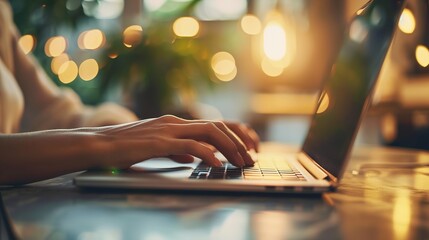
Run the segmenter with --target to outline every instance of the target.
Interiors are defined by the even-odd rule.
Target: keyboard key
[[[227,162],[221,167],[211,167],[201,162],[193,172],[189,178],[194,179],[236,179],[265,180],[263,179],[272,180],[281,180],[281,179],[289,181],[305,181],[305,177],[294,167],[291,167],[287,162],[283,162],[282,163],[283,159],[267,159],[267,157],[273,157],[266,154],[266,156],[260,157],[254,166],[241,168],[233,166],[231,163]]]

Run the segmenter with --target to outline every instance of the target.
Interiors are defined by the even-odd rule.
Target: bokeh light
[[[273,21],[267,24],[268,25],[264,28],[263,37],[263,44],[264,52],[270,60],[278,61],[284,58],[286,54],[286,50],[287,42],[286,33],[282,26],[278,23]]]
[[[261,62],[261,68],[263,72],[267,75],[271,77],[275,77],[280,76],[283,72],[283,67],[278,65],[279,64],[275,64],[275,62],[268,60],[270,59],[264,58]]]
[[[59,79],[62,83],[67,84],[73,82],[76,78],[78,74],[78,69],[77,64],[73,61],[67,61],[66,63],[62,64],[59,70],[58,75]]]
[[[403,32],[407,34],[410,34],[414,32],[416,25],[415,17],[414,16],[410,9],[406,8],[405,8],[402,13],[398,23],[399,29]]]
[[[218,52],[212,57],[211,61],[211,65],[214,72],[217,78],[222,81],[230,81],[234,79],[236,77],[237,73],[237,69],[234,58],[230,53],[226,52]]]
[[[123,35],[123,42],[125,46],[130,48],[140,43],[142,39],[143,34],[143,30],[142,26],[138,25],[131,25],[124,30]]]
[[[65,38],[61,36],[57,36],[49,38],[45,45],[45,54],[50,57],[55,57],[65,52],[67,46],[67,42]]]
[[[256,35],[260,33],[261,31],[262,25],[261,27],[261,22],[256,16],[248,14],[249,15],[245,15],[241,20],[241,24],[242,30],[246,33],[250,35]]]
[[[78,45],[80,49],[84,49],[93,50],[97,49],[103,46],[105,42],[105,36],[103,32],[98,29],[95,29],[91,30],[85,31],[80,34],[78,38]]]
[[[27,54],[29,53],[34,49],[35,45],[35,40],[34,36],[30,35],[22,35],[18,41],[18,44],[25,54]]]
[[[70,60],[68,55],[64,53],[58,56],[53,58],[51,62],[51,69],[54,74],[58,74],[59,71],[62,65]]]
[[[326,111],[328,108],[330,104],[330,99],[328,94],[327,93],[323,93],[321,96],[321,100],[320,101],[319,99],[320,103],[317,110],[317,114],[320,114]]]
[[[85,81],[89,81],[95,78],[97,75],[99,71],[99,66],[96,60],[92,59],[87,59],[80,64],[79,69],[79,75],[81,79]]]
[[[176,19],[176,20],[173,24],[173,30],[176,35],[180,37],[193,37],[197,35],[199,31],[200,27],[198,21],[195,19],[191,17],[183,17]]]
[[[415,52],[416,59],[419,64],[423,67],[427,67],[429,64],[429,51],[427,47],[422,45],[418,45]]]

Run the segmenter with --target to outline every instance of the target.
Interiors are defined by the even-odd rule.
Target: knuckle
[[[162,122],[168,122],[166,123],[174,121],[176,118],[175,116],[171,115],[164,115],[159,118]]]
[[[215,126],[222,128],[227,128],[226,124],[224,122],[220,121],[214,121],[212,122],[216,125]]]
[[[214,122],[208,122],[203,124],[206,126],[207,130],[211,132],[219,130],[218,129],[218,128]]]

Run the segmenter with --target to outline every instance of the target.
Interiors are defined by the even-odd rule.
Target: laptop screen
[[[349,153],[353,144],[362,116],[371,101],[370,97],[395,30],[402,9],[403,1],[381,0],[374,0],[368,4],[354,17],[345,33],[343,45],[322,90],[316,110],[313,118],[302,150],[333,176],[339,178],[343,173]]]

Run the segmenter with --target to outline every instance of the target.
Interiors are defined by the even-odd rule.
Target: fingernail
[[[251,153],[250,152],[246,152],[246,161],[247,159],[246,163],[249,164],[254,164],[254,161]]]
[[[244,167],[245,165],[245,161],[239,152],[236,153],[238,159],[238,163],[237,165],[241,167]]]

